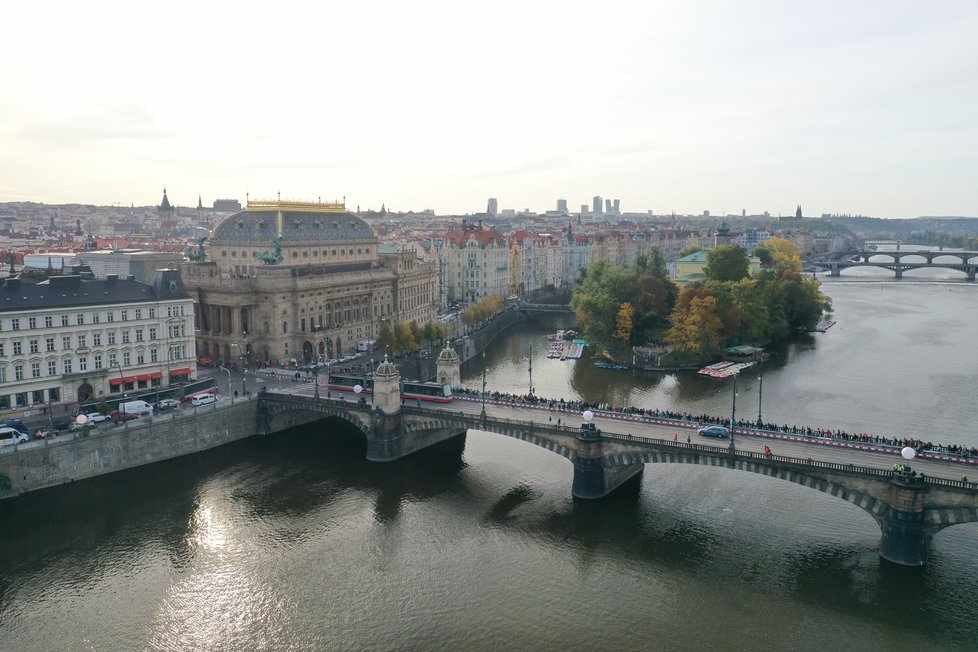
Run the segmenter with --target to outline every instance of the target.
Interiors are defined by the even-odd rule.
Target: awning
[[[117,385],[123,383],[132,383],[137,380],[137,376],[129,376],[131,377],[119,378],[110,378],[109,381],[110,385]]]
[[[179,376],[188,375],[192,372],[190,368],[182,368],[180,369],[170,370],[169,373],[170,376]]]
[[[149,378],[152,379],[157,379],[162,378],[163,374],[160,372],[154,372],[150,374],[149,373]]]
[[[138,381],[147,381],[151,378],[150,374],[141,374],[143,375],[139,375],[136,377]]]

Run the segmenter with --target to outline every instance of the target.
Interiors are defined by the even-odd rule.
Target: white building
[[[83,279],[80,275],[54,276],[36,284],[9,277],[0,287],[0,412],[29,410],[49,406],[56,410],[63,404],[81,404],[148,393],[191,378],[197,372],[193,325],[193,303],[176,270],[159,270],[152,284],[110,276],[106,280]]]
[[[509,252],[507,242],[503,236],[493,229],[485,229],[480,219],[476,226],[468,224],[463,220],[462,229],[449,231],[445,236],[439,254],[442,279],[442,291],[440,295],[444,304],[439,308],[444,309],[455,303],[469,304],[489,296],[496,295],[504,298],[508,296],[509,274]]]

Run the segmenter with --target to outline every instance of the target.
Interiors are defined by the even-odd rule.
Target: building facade
[[[448,231],[442,241],[439,257],[442,270],[442,310],[455,303],[469,304],[492,295],[504,298],[509,295],[509,247],[506,239],[494,229],[484,227],[481,220],[474,224],[470,224],[463,220],[461,229]]]
[[[356,350],[358,341],[376,339],[383,321],[415,322],[420,326],[434,320],[438,292],[436,264],[420,260],[411,250],[382,255],[375,232],[366,222],[339,203],[249,200],[244,210],[226,217],[213,228],[206,248],[207,260],[184,263],[183,277],[196,302],[198,354],[226,364],[284,363],[297,364],[344,355]]]
[[[103,280],[86,279],[79,275],[54,276],[37,283],[27,283],[18,278],[8,278],[0,288],[0,411],[69,407],[147,392],[189,379],[196,374],[196,354],[193,335],[193,304],[176,270],[160,270],[152,284],[112,276]]]

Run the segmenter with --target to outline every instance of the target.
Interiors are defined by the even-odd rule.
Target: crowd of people
[[[548,399],[529,394],[518,394],[493,391],[486,394],[488,400],[520,406],[534,406],[562,412],[582,412],[587,410],[608,416],[618,415],[642,419],[668,420],[687,424],[731,426],[731,419],[707,414],[696,415],[690,412],[586,402]],[[818,439],[828,439],[862,444],[891,447],[899,449],[909,446],[917,451],[978,459],[978,448],[946,443],[939,444],[910,437],[888,437],[863,433],[851,433],[838,429],[829,429],[795,426],[746,419],[736,421],[736,428],[746,430],[754,430],[766,433],[790,435]],[[475,389],[459,388],[454,393],[481,399],[481,392]]]

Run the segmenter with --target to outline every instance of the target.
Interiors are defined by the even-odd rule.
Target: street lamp
[[[735,450],[734,437],[735,418],[736,408],[737,384],[737,380],[739,373],[735,373],[733,376],[733,384],[732,407],[730,426],[730,440],[729,449],[731,453]]]
[[[128,428],[128,421],[126,418],[126,403],[127,395],[125,385],[125,380],[122,368],[118,361],[116,360],[110,362],[110,368],[114,366],[119,369],[120,377],[120,383],[123,394],[120,404],[121,411],[120,412],[122,416],[124,427]]]
[[[482,353],[483,368],[482,371],[482,403],[481,418],[484,422],[487,417],[485,400],[486,386],[486,355],[484,350]]]
[[[760,427],[762,423],[761,408],[762,388],[763,374],[762,376],[763,355],[763,351],[759,355],[758,370],[758,380],[759,384],[758,401],[758,427]]]
[[[228,374],[228,392],[229,396],[232,396],[232,404],[233,402],[233,397],[231,394],[232,390],[231,389],[231,374],[229,369],[223,366],[221,366],[218,368]]]

